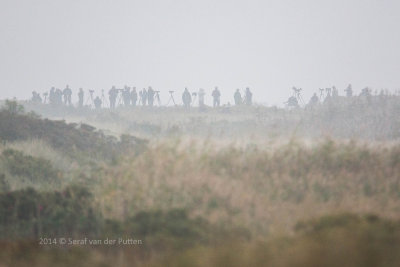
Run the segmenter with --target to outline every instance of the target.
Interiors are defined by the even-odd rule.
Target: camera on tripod
[[[299,88],[293,87],[292,89],[297,93],[299,93],[302,89],[303,88]]]

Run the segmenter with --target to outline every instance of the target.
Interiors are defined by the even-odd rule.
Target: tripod
[[[324,89],[322,88],[318,89],[320,90],[320,99],[322,102],[322,100],[324,96]]]
[[[123,104],[123,98],[122,93],[123,95],[123,89],[118,89],[118,93],[119,92],[117,96],[117,107],[122,106]]]
[[[107,101],[104,94],[104,89],[102,89],[101,102],[102,100],[103,106],[103,107],[108,108],[109,106],[107,103]]]
[[[303,99],[301,95],[301,91],[302,89],[300,88],[298,89],[294,87],[292,88],[294,91],[293,96],[302,104],[304,105],[304,103]]]
[[[327,96],[331,96],[331,90],[333,89],[329,88],[324,89],[326,90]]]
[[[155,91],[155,99],[157,100],[158,106],[161,106],[161,102],[159,94],[159,91]]]
[[[46,92],[47,93],[43,93],[44,99],[43,105],[44,104],[48,103],[47,102],[47,99],[48,93]]]
[[[89,100],[90,102],[89,106],[92,107],[94,102],[93,97],[94,90],[89,90],[89,96],[86,101],[85,104],[86,105],[88,105]]]
[[[174,91],[169,91],[170,95],[170,97],[167,103],[167,107],[172,99],[173,104],[176,106],[176,105],[173,95]]]
[[[192,93],[193,99],[191,103],[192,103],[193,106],[195,104],[197,96],[197,93],[195,92]]]

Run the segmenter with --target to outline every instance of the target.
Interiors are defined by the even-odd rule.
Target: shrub
[[[33,182],[40,181],[48,181],[56,179],[58,175],[58,171],[52,166],[51,162],[45,159],[25,155],[21,152],[16,150],[11,149],[7,149],[3,151],[2,156],[10,173],[13,175],[27,177]]]
[[[212,247],[208,246],[182,251],[177,251],[168,255],[160,260],[156,260],[151,266],[187,266],[208,267],[227,266],[234,267],[245,266],[254,267],[269,266],[292,267],[317,267],[321,266],[340,267],[373,267],[378,266],[397,267],[400,259],[400,222],[383,219],[373,215],[337,214],[299,223],[295,235],[269,239],[265,241],[251,242],[227,242],[222,246]]]
[[[10,187],[6,179],[4,174],[2,173],[0,173],[0,192],[4,192],[9,190],[10,188]]]
[[[91,203],[92,195],[87,189],[79,186],[71,186],[62,191],[40,193],[31,188],[10,192],[0,194],[0,237],[13,239],[20,238],[36,238],[46,236],[53,237],[60,236],[93,235],[98,233],[100,224],[100,217],[93,209]]]
[[[18,104],[18,102],[14,100],[6,100],[4,105],[3,109],[11,114],[20,114],[24,113],[24,106],[20,104]]]
[[[77,153],[92,157],[99,158],[103,157],[109,159],[116,155],[119,155],[128,151],[140,152],[146,145],[146,140],[141,139],[126,135],[121,137],[122,141],[118,141],[118,139],[110,136],[106,136],[100,131],[96,131],[94,127],[84,124],[82,124],[79,128],[77,124],[68,124],[63,121],[53,121],[46,119],[40,119],[36,117],[23,114],[16,114],[12,113],[7,110],[2,110],[0,113],[0,139],[9,142],[20,140],[24,140],[39,139],[49,144],[54,148],[76,157]]]

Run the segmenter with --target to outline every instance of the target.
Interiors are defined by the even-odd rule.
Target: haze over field
[[[112,267],[244,267],[398,267],[400,260],[400,2],[396,0],[352,0],[348,1],[300,0],[263,1],[259,0],[164,0],[130,1],[0,0],[0,265],[8,267],[65,266]]]
[[[379,1],[375,0],[331,1],[308,0],[304,1],[213,1],[209,0],[199,1],[53,1],[1,0],[0,5],[0,88],[1,98],[30,98],[32,90],[47,91],[52,86],[64,88],[67,83],[74,89],[81,87],[88,89],[110,89],[113,84],[121,88],[125,84],[141,88],[149,86],[162,91],[162,100],[167,101],[169,90],[183,91],[186,86],[191,90],[206,89],[209,95],[213,86],[220,86],[223,102],[231,101],[235,89],[250,86],[258,103],[281,105],[291,93],[291,86],[303,87],[306,100],[319,88],[336,86],[341,92],[351,82],[357,94],[365,85],[377,89],[386,88],[394,90],[400,88],[400,60],[399,1],[391,0]],[[74,91],[74,102],[77,97]]]

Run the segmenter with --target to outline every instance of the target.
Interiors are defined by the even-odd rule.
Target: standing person
[[[239,89],[237,89],[234,95],[235,106],[236,105],[241,105],[242,103],[242,97],[240,92]]]
[[[336,98],[337,97],[339,96],[339,93],[336,87],[334,86],[332,86],[332,97]]]
[[[53,87],[50,89],[49,96],[49,103],[53,105],[54,104],[56,104],[56,100],[55,87]]]
[[[134,106],[135,107],[137,102],[138,96],[137,92],[136,91],[136,87],[133,87],[131,93],[131,100],[132,106]]]
[[[117,88],[116,90],[115,86],[111,86],[113,87],[109,90],[109,98],[110,104],[110,108],[113,109],[115,108],[116,101],[118,93]]]
[[[346,96],[347,97],[352,97],[353,95],[352,85],[350,83],[346,89],[345,88]]]
[[[204,108],[205,105],[204,102],[205,93],[204,89],[200,88],[202,89],[199,89],[198,95],[199,97],[199,106],[200,108]]]
[[[367,87],[366,87],[363,89],[362,90],[359,96],[362,97],[362,96],[366,97],[370,97],[371,95],[371,89]]]
[[[66,87],[63,91],[64,99],[64,104],[67,105],[71,105],[71,101],[72,91],[69,87],[69,85],[66,85]]]
[[[79,89],[78,97],[79,101],[78,102],[78,107],[81,108],[83,107],[84,99],[84,92],[82,88]]]
[[[252,93],[249,88],[249,87],[246,88],[245,97],[245,104],[248,105],[252,105]]]
[[[145,106],[146,106],[147,102],[147,98],[148,98],[147,92],[145,88],[143,88],[141,96],[142,98],[141,97],[142,101],[142,105]]]
[[[55,96],[56,104],[58,105],[62,105],[63,100],[62,99],[63,95],[63,91],[61,89],[57,88],[55,92]]]
[[[182,101],[185,107],[188,108],[189,108],[192,100],[191,97],[191,95],[187,88],[185,88],[184,93],[182,95]]]
[[[148,106],[149,105],[151,107],[153,106],[155,91],[151,88],[153,87],[149,87],[147,91]]]
[[[213,99],[213,107],[219,107],[220,105],[220,98],[221,94],[218,88],[219,87],[215,87],[215,88],[212,93]]]
[[[127,108],[130,104],[131,100],[131,96],[130,87],[126,86],[124,86],[124,90],[122,92],[122,97],[125,105]]]
[[[40,95],[41,94],[39,94],[35,91],[32,92],[32,97],[31,101],[34,103],[38,104],[42,103],[42,99]]]
[[[318,104],[319,100],[319,99],[316,93],[314,93],[310,100],[308,104],[310,106],[314,106]]]

